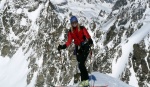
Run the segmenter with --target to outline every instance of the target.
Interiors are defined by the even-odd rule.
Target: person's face
[[[77,27],[78,22],[77,24],[77,22],[73,22],[71,23],[72,27]]]

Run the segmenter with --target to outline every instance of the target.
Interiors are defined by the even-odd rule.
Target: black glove
[[[67,48],[66,44],[62,45],[60,45],[58,46],[58,50],[59,52],[62,48],[63,49]]]
[[[89,38],[87,42],[81,42],[80,46],[82,47],[80,48],[84,48],[84,46],[88,46],[86,45],[90,46],[94,43],[93,42],[91,38]]]
[[[93,40],[91,38],[89,39],[88,40],[89,45],[92,45],[93,44]]]

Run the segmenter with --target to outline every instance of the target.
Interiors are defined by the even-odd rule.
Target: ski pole
[[[62,64],[62,60],[61,51],[60,49],[59,52],[61,60],[61,64]]]
[[[63,70],[63,62],[62,53],[60,49],[59,51],[61,63],[60,64],[60,69],[62,73]],[[63,85],[61,80],[60,82],[60,86],[62,86]],[[62,78],[63,78],[63,77],[62,76]]]
[[[90,53],[90,63],[91,65],[92,63],[92,50],[90,49],[91,50]],[[91,80],[91,84],[92,82],[92,65],[90,67]],[[93,85],[92,84],[92,86],[93,86]]]
[[[91,81],[93,76],[92,75],[93,63],[94,59],[92,62],[92,55],[93,53],[91,48],[90,55],[90,65],[91,63],[90,69],[91,75]],[[92,85],[92,80],[91,82],[91,86],[94,87],[95,81],[95,79]]]
[[[92,62],[92,49],[90,52],[90,65]],[[91,66],[90,71],[92,74],[92,68]]]
[[[61,67],[59,68],[63,69],[63,60],[62,56],[61,51],[59,51],[61,63]]]

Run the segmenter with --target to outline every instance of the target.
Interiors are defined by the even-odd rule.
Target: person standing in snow
[[[62,48],[63,49],[67,48],[71,43],[73,39],[74,40],[75,48],[75,54],[77,58],[78,64],[79,69],[81,73],[81,83],[80,81],[79,86],[88,86],[89,84],[88,78],[89,80],[89,78],[87,70],[85,66],[85,62],[87,58],[90,51],[90,48],[93,44],[93,42],[90,35],[89,34],[87,30],[84,26],[80,26],[78,22],[78,18],[77,20],[76,16],[72,16],[70,20],[71,24],[71,28],[68,32],[68,38],[67,42],[63,45],[59,45],[58,48],[59,52]]]

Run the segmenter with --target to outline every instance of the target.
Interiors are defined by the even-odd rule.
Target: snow
[[[128,42],[127,43],[123,43],[121,44],[122,46],[122,54],[120,58],[119,57],[117,62],[115,57],[112,64],[112,76],[116,78],[120,78],[119,77],[124,70],[126,65],[127,64],[128,64],[129,55],[133,50],[133,44],[139,43],[142,39],[143,40],[144,37],[147,36],[147,35],[150,31],[150,24],[149,23],[145,24],[141,27],[142,28],[133,33],[131,37],[128,38]],[[132,78],[133,81],[136,81],[136,78]],[[134,85],[132,86],[137,86],[138,84]]]
[[[27,23],[25,18],[22,18],[20,24],[20,25],[25,26]]]
[[[30,83],[27,87],[34,87],[37,79],[38,72],[34,72],[33,78],[32,79]]]
[[[129,20],[124,27],[127,29],[128,28],[129,28],[131,21],[132,20]]]
[[[114,23],[116,21],[116,17],[112,18],[108,21],[102,25],[102,30],[106,32],[107,32]]]
[[[1,69],[0,76],[0,87],[25,87],[27,83],[26,82],[28,71],[28,62],[25,60],[27,59],[29,55],[28,53],[25,55],[21,47],[20,47],[16,53],[16,55],[15,53],[11,59],[8,57],[4,57],[0,56],[0,71]]]
[[[7,37],[7,39],[12,41],[12,40],[16,39],[14,40],[19,40],[19,37],[15,35],[15,34],[12,29],[12,27],[8,29],[10,29],[9,37]]]
[[[149,8],[147,8],[144,14],[145,14],[145,18],[143,18],[138,22],[143,22],[143,26],[138,30],[134,32],[131,36],[131,37],[128,38],[128,41],[124,39],[124,41],[125,42],[121,43],[122,49],[122,54],[120,58],[118,58],[118,61],[115,57],[112,64],[112,73],[111,77],[112,76],[119,79],[126,66],[127,63],[128,65],[129,58],[129,54],[133,52],[133,44],[139,43],[142,40],[149,34],[150,30],[150,26],[149,22],[150,22],[149,16],[150,10]],[[138,81],[136,77],[136,74],[133,69],[133,65],[130,69],[131,73],[131,75],[129,79],[130,79],[129,82],[129,84],[135,87],[138,87]],[[127,28],[128,28],[131,21],[131,20],[124,26]],[[137,29],[135,24],[134,27],[136,29]]]
[[[135,87],[138,87],[138,82],[136,78],[136,74],[133,69],[133,65],[130,69],[131,73],[130,80],[129,79],[129,84]]]
[[[49,0],[54,4],[59,4],[66,3],[68,1],[66,0]]]
[[[79,24],[80,23],[84,25],[85,25],[87,24],[83,24],[87,21],[91,21],[91,18],[97,18],[99,14],[100,10],[105,10],[107,14],[108,13],[112,12],[111,11],[111,5],[104,3],[105,4],[97,3],[95,5],[87,3],[87,2],[82,3],[76,2],[72,2],[68,0],[68,1],[71,2],[66,5],[62,6],[57,6],[62,9],[68,8],[67,9],[69,10],[68,13],[62,13],[58,12],[59,18],[62,20],[67,17],[68,21],[70,19],[69,14],[69,13],[73,13],[72,14],[77,16],[79,20]],[[119,78],[119,75],[123,72],[125,65],[126,63],[127,65],[128,60],[127,60],[129,53],[133,50],[131,49],[133,44],[134,43],[130,44],[129,44],[130,46],[128,47],[128,45],[128,44],[124,46],[125,49],[128,48],[130,49],[129,50],[129,52],[125,52],[128,50],[125,50],[123,51],[123,55],[122,56],[124,57],[118,58],[121,60],[116,63],[115,60],[116,60],[114,57],[113,65],[113,69],[112,76],[116,78]],[[116,21],[116,17],[114,17],[108,21],[107,22],[102,24],[102,28],[101,26],[102,31],[107,32],[114,23]],[[91,36],[93,37],[93,34],[89,28],[88,32],[89,31]],[[62,34],[60,37],[61,40],[63,40],[64,35]],[[129,21],[126,26],[127,27],[129,26],[130,22],[131,21]],[[101,18],[99,18],[103,20],[100,20],[99,22],[106,19]],[[134,81],[138,81],[134,78],[133,82]],[[134,77],[134,75],[133,73],[132,77]],[[124,61],[123,63],[120,61]],[[137,84],[136,82],[135,86]],[[95,40],[94,43],[95,45]]]
[[[60,41],[63,41],[65,39],[64,36],[65,35],[63,31],[59,38]]]
[[[22,9],[20,8],[18,9],[17,9],[16,13],[19,14],[20,14],[22,13]]]
[[[95,45],[99,45],[102,43],[96,43],[94,39],[93,39],[94,35],[93,31],[90,30],[89,26],[92,21],[93,18],[98,19],[98,22],[103,24],[101,25],[103,26],[99,25],[97,26],[101,26],[102,31],[107,32],[110,28],[115,22],[117,18],[118,17],[114,17],[108,20],[106,20],[107,16],[111,11],[111,9],[112,5],[108,3],[101,3],[101,2],[93,4],[89,4],[86,0],[84,0],[84,4],[73,0],[49,0],[58,8],[56,12],[62,22],[65,17],[68,21],[70,19],[69,15],[72,11],[72,14],[77,16],[79,20],[79,24],[80,23],[84,25],[88,28],[88,31],[92,37],[93,40]],[[128,63],[129,58],[129,54],[133,52],[133,44],[138,43],[145,38],[150,31],[150,23],[149,25],[150,19],[150,9],[148,6],[144,14],[145,15],[145,19],[143,20],[142,18],[142,22],[144,22],[144,24],[140,29],[133,33],[131,37],[129,37],[126,41],[126,38],[121,41],[124,42],[120,44],[122,48],[122,53],[121,57],[117,59],[115,57],[112,63],[112,73],[109,77],[108,75],[97,72],[93,72],[90,76],[96,78],[95,82],[94,79],[90,80],[90,85],[94,84],[95,86],[104,85],[108,85],[108,87],[132,87],[119,80],[120,77],[125,68]],[[33,74],[34,74],[30,84],[27,86],[27,75],[30,70],[29,68],[28,70],[28,64],[27,59],[33,51],[30,48],[30,50],[27,54],[23,54],[26,53],[22,50],[21,46],[15,54],[14,54],[12,58],[7,57],[9,56],[4,57],[0,56],[0,87],[30,87],[34,87],[35,84],[37,79],[38,72],[34,72]],[[36,20],[40,17],[40,13],[44,6],[44,4],[40,4],[38,8],[34,11],[30,12],[29,13],[27,8],[22,9],[20,8],[16,10],[17,15],[18,14],[22,14],[20,13],[25,12],[30,20],[32,21],[32,24],[28,33],[32,37],[32,41],[36,36],[36,32],[32,34],[32,29],[38,30],[40,26],[36,25]],[[131,73],[129,84],[135,87],[138,87],[138,82],[136,77],[136,73],[134,72],[133,67],[133,65],[130,69]],[[10,27],[10,29],[9,38],[6,39],[10,40],[19,39],[14,33]],[[27,19],[23,18],[22,18],[20,22],[20,25],[25,26],[27,25]],[[102,17],[97,16],[101,10],[107,11],[106,12],[106,16]],[[0,3],[0,10],[4,8],[4,4],[5,4],[7,0],[2,0]],[[43,60],[41,57],[37,63],[39,67],[42,67]],[[61,41],[65,39],[64,37],[64,33],[63,31],[59,38]],[[27,47],[30,41],[29,39],[26,39],[26,44],[22,44],[27,48]],[[125,28],[128,28],[130,24],[131,20],[129,20],[125,26]],[[61,9],[68,9],[68,11],[63,13],[64,12],[60,12]],[[68,85],[73,85],[73,78]],[[112,43],[108,43],[108,47],[112,47]],[[118,10],[117,10],[112,13],[116,14],[120,11]],[[58,74],[58,80],[61,76],[60,75],[60,70]],[[147,50],[148,48],[149,42],[147,42]],[[52,33],[54,30],[56,29],[52,29]],[[59,81],[58,85],[61,83]],[[67,4],[63,4],[64,3],[68,3]],[[59,6],[61,4],[63,5]],[[48,7],[48,2],[47,5]],[[108,22],[103,22],[106,21]],[[102,46],[101,49],[103,48]]]
[[[2,0],[0,3],[0,10],[4,8],[4,4],[5,4],[7,0]]]
[[[148,6],[146,10],[144,13],[145,16],[143,17],[145,17],[143,21],[146,22],[150,22],[150,8]]]
[[[105,74],[104,74],[97,72],[92,72],[91,75],[89,75],[90,80],[89,78],[90,82],[89,80],[90,86],[102,86],[115,87],[133,87],[129,85],[128,85],[125,83],[119,80]],[[72,86],[77,86],[77,84],[73,85],[73,78],[68,85],[69,86],[74,85]]]
[[[76,16],[78,17],[79,21],[79,23],[83,24],[82,21],[87,21],[85,20],[91,21],[91,18],[97,18],[99,14],[100,11],[102,10],[109,14],[111,11],[111,9],[112,5],[108,3],[103,3],[99,2],[94,4],[90,4],[85,1],[83,3],[75,1],[69,0],[66,1],[70,2],[66,5],[61,6],[57,6],[58,8],[63,9],[68,9],[68,11],[64,13],[62,13],[58,11],[57,13],[60,20],[64,20],[62,19],[67,18],[68,20],[70,19],[69,14],[71,13]]]
[[[33,24],[37,21],[36,20],[40,15],[40,13],[44,6],[43,4],[40,4],[38,8],[34,11],[30,12],[28,12],[28,9],[25,9],[25,13],[27,14],[29,19],[32,21],[32,25],[35,25]]]

